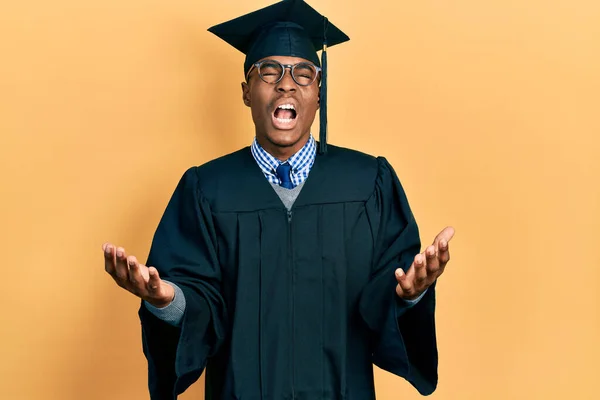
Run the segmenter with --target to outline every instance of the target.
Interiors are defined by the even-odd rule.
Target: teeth
[[[291,104],[284,104],[277,107],[280,109],[289,110],[295,110],[295,107]]]
[[[281,123],[290,123],[294,120],[292,119],[286,119],[280,118],[276,118],[277,121]]]

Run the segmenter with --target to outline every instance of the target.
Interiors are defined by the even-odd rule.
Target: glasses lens
[[[300,63],[295,66],[293,72],[293,76],[296,82],[300,85],[306,86],[311,84],[315,80],[317,72],[315,66],[309,63]]]
[[[283,69],[281,65],[273,61],[266,61],[260,65],[259,70],[259,74],[263,80],[267,83],[273,83],[278,81],[283,73]]]

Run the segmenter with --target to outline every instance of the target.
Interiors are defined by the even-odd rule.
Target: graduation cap
[[[327,148],[327,48],[348,41],[349,37],[340,30],[326,18],[302,0],[283,0],[274,4],[212,27],[207,30],[246,55],[244,67],[245,76],[254,63],[263,58],[270,56],[286,56],[304,58],[321,67],[319,151],[326,154]],[[321,62],[317,54],[317,50],[322,50]]]

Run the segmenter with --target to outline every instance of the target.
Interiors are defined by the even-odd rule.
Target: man
[[[324,41],[330,47],[349,38],[302,0],[286,0],[215,27],[211,31],[246,54],[243,102],[251,109],[256,135],[251,146],[186,171],[178,184],[157,229],[146,265],[113,244],[104,244],[105,268],[119,285],[142,299],[140,311],[144,352],[149,364],[149,386],[152,399],[174,399],[206,371],[206,399],[374,399],[373,364],[407,379],[421,394],[433,393],[437,384],[437,352],[434,318],[436,281],[449,259],[448,243],[455,232],[447,227],[422,254],[418,229],[399,181],[387,160],[326,144],[326,62],[320,63],[316,50]],[[318,108],[321,112],[321,134],[318,144],[310,133]]]

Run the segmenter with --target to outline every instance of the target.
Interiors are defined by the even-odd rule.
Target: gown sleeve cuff
[[[162,308],[158,308],[145,301],[144,302],[146,308],[159,319],[175,327],[180,327],[186,306],[186,302],[185,297],[181,289],[173,283],[163,280],[172,286],[173,286],[175,292],[173,301],[168,305]]]
[[[415,299],[411,300],[405,299],[398,297],[398,301],[396,303],[396,317],[400,317],[405,311],[411,308],[417,304],[423,297],[427,292],[427,288],[420,296]]]

